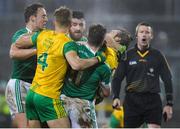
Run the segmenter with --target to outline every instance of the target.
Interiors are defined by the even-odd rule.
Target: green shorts
[[[39,120],[41,122],[49,121],[50,120],[54,120],[60,118],[67,117],[67,114],[63,105],[62,101],[59,99],[53,99],[36,93],[31,90],[29,90],[29,91],[26,98],[26,115],[29,120]]]

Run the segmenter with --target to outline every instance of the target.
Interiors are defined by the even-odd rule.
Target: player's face
[[[137,40],[137,43],[140,48],[142,48],[147,47],[150,43],[150,42],[153,37],[152,31],[151,27],[142,25],[143,26],[140,26],[137,32],[137,38],[136,36]]]
[[[85,30],[85,20],[83,19],[72,18],[71,22],[70,33],[71,38],[76,41],[80,40],[82,38],[84,30]]]
[[[35,19],[36,29],[41,29],[45,28],[45,26],[48,20],[46,12],[47,11],[43,8],[38,8],[37,13]]]

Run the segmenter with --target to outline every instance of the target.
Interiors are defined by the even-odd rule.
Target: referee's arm
[[[166,95],[167,105],[172,106],[173,106],[173,88],[172,81],[172,77],[171,73],[170,68],[166,59],[162,54],[161,58],[160,73],[161,78],[164,83]]]

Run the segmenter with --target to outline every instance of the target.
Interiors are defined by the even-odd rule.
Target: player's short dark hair
[[[104,40],[104,38],[106,33],[106,29],[103,25],[99,24],[93,24],[95,25],[91,25],[89,28],[88,37],[88,43],[96,47],[97,47],[101,46]]]
[[[146,26],[151,28],[152,35],[153,33],[152,25],[149,24],[149,23],[142,21],[144,22],[140,22],[136,27],[135,34],[136,36],[138,32],[140,26]]]
[[[59,23],[59,25],[66,27],[70,26],[71,21],[72,17],[72,11],[68,8],[64,6],[63,6],[59,7],[59,8],[55,10],[54,15],[56,19],[57,23]]]
[[[83,12],[79,11],[73,11],[72,14],[72,18],[82,19],[83,18],[84,20],[84,16]]]
[[[44,6],[40,3],[34,3],[36,4],[32,4],[26,7],[25,10],[24,14],[25,20],[26,23],[30,21],[29,20],[30,16],[34,16],[32,15],[36,16],[38,8],[44,8]]]

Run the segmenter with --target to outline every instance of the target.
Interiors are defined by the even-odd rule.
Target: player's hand
[[[121,108],[120,109],[121,106],[120,99],[116,98],[113,100],[112,108],[113,106],[113,110],[114,109],[120,110]]]
[[[172,118],[173,112],[172,106],[166,105],[163,109],[163,115],[166,122],[170,120]]]
[[[99,63],[102,63],[106,61],[106,58],[104,52],[102,52],[98,51],[95,56],[97,57],[95,58],[97,58]]]

